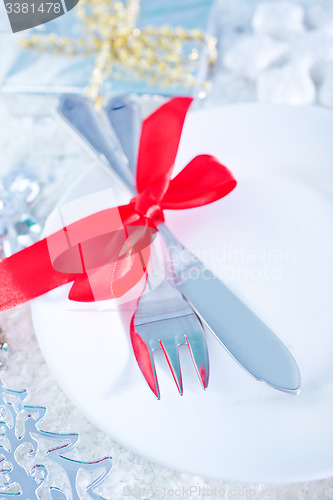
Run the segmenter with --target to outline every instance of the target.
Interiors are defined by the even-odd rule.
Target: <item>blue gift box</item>
[[[85,37],[85,33],[82,24],[76,17],[76,7],[63,16],[38,27],[16,34],[6,34],[7,41],[13,43],[13,38],[17,45],[8,61],[5,69],[0,77],[0,86],[3,90],[19,92],[52,93],[56,94],[65,93],[82,93],[88,84],[94,66],[95,56],[71,56],[60,53],[42,52],[23,48],[16,42],[23,37],[27,38],[32,35],[38,34],[42,36],[53,33],[73,39]],[[148,26],[159,27],[163,25],[174,27],[182,26],[186,29],[193,29],[198,28],[205,33],[214,35],[216,18],[214,14],[216,7],[216,0],[210,0],[141,0],[140,5],[140,14],[136,25],[140,28]],[[188,94],[195,91],[179,84],[167,86],[156,84],[152,85],[146,81],[142,80],[108,78],[104,85],[104,93],[109,94],[128,93],[132,92],[171,95]],[[206,79],[209,66],[208,50],[203,43],[199,47],[199,56],[194,68],[193,73],[196,83],[195,87],[199,88]]]

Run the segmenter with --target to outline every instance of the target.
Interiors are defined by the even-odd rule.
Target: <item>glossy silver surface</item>
[[[276,389],[291,393],[298,394],[301,382],[300,373],[297,365],[289,350],[273,332],[196,257],[176,240],[164,223],[158,227],[171,252],[177,286],[188,300],[194,309],[216,337],[239,364],[249,373],[257,379],[265,382]]]
[[[60,100],[57,110],[59,115],[68,127],[70,131],[75,133],[80,139],[82,144],[87,150],[104,168],[110,174],[110,169],[115,173],[118,178],[122,180],[131,191],[135,191],[135,181],[134,174],[130,172],[128,160],[114,131],[103,111],[97,112],[92,101],[80,95],[64,95]]]
[[[132,174],[135,176],[136,171],[137,159],[139,144],[141,129],[142,118],[139,106],[134,100],[126,96],[122,96],[111,99],[105,108],[105,113],[114,130],[117,137],[128,160],[128,166]]]
[[[174,379],[180,394],[183,395],[183,387],[178,348],[181,344],[188,345],[199,379],[205,389],[208,385],[209,373],[209,363],[208,352],[201,322],[185,298],[175,285],[173,274],[167,271],[170,266],[166,266],[166,276],[157,288],[152,288],[140,298],[134,322],[135,330],[146,345],[148,352],[148,358],[151,365],[154,378],[154,391],[158,397],[160,396],[153,354],[154,349],[162,348],[167,360]],[[148,359],[138,359],[138,363],[145,376],[144,362]],[[149,287],[149,280],[147,286]]]
[[[208,385],[209,375],[209,365],[208,352],[203,329],[201,322],[184,297],[175,286],[173,275],[166,273],[162,282],[157,288],[153,287],[140,298],[138,310],[135,316],[135,329],[146,346],[147,352],[139,354],[138,346],[141,340],[132,335],[133,347],[139,367],[148,382],[149,374],[152,370],[154,383],[149,384],[158,398],[160,397],[155,365],[153,357],[153,351],[160,348],[164,351],[172,374],[181,395],[183,394],[183,385],[178,353],[178,349],[181,344],[187,344],[200,381],[205,389]],[[134,178],[134,172],[129,170],[129,164],[111,125],[105,126],[103,112],[99,117],[91,102],[81,96],[64,96],[59,105],[58,112],[80,137],[88,148],[124,182],[131,192],[135,195]],[[112,122],[116,129],[124,132],[126,128],[122,121],[132,119],[139,121],[137,115],[138,109],[133,107],[126,98],[118,97],[110,101],[107,107],[108,117],[112,115]],[[136,159],[135,141],[126,141],[122,140],[123,147],[130,147],[129,155]],[[137,127],[130,129],[134,133],[138,134],[141,128]],[[112,111],[122,109],[121,113]],[[151,283],[148,278],[147,288]]]

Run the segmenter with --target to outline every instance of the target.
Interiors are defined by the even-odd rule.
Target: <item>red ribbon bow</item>
[[[200,155],[195,157],[174,179],[170,180],[185,118],[192,99],[184,97],[172,99],[147,118],[142,127],[138,159],[136,181],[138,194],[132,199],[128,205],[107,209],[84,218],[68,226],[35,244],[7,258],[0,261],[0,311],[15,306],[39,296],[59,286],[74,281],[69,294],[69,299],[83,302],[109,299],[121,296],[134,286],[144,275],[149,257],[150,244],[159,224],[164,221],[163,210],[168,209],[185,209],[202,206],[224,197],[236,186],[236,182],[229,170],[210,155]]]

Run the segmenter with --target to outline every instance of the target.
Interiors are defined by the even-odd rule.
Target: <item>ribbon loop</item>
[[[224,197],[234,189],[236,185],[236,181],[231,172],[214,157],[209,155],[199,155],[192,160],[175,178],[171,180],[169,187],[161,203],[162,209],[187,209],[205,205],[213,202]]]

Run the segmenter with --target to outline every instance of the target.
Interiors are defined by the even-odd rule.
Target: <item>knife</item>
[[[259,318],[233,293],[194,255],[176,240],[165,224],[160,224],[159,229],[170,251],[174,267],[176,285],[191,305],[198,315],[231,355],[246,371],[257,379],[264,381],[274,388],[287,392],[298,394],[300,389],[300,373],[297,365],[292,355],[288,349],[266,324]]]
[[[301,381],[300,373],[295,360],[289,350],[267,325],[259,318],[234,294],[196,257],[179,242],[175,238],[163,222],[158,227],[169,248],[174,265],[175,279],[177,286],[199,316],[219,341],[241,367],[256,379],[265,382],[273,388],[289,393],[298,394],[300,389]],[[105,164],[116,173],[127,186],[132,190],[133,184],[128,166],[128,160],[124,161],[120,150],[121,146],[118,139],[115,143],[117,154],[112,150],[112,144],[111,140],[115,134],[111,124],[115,125],[113,105],[119,109],[121,96],[111,100],[106,108],[109,121],[109,127],[112,132],[109,136],[106,128],[100,130],[104,135],[104,140],[94,138],[92,132],[87,133],[87,124],[83,121],[75,124],[85,142],[90,146]],[[58,110],[59,114],[68,122],[72,123],[71,111],[68,107],[68,101],[72,106],[74,101],[81,106],[91,106],[84,97],[74,96],[70,99],[65,96],[61,100]],[[124,107],[131,106],[130,101],[124,97]],[[197,278],[193,280],[193,270],[195,270]],[[128,115],[122,112],[119,117]]]

